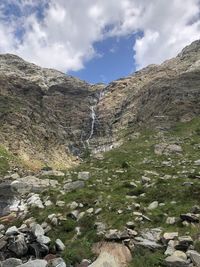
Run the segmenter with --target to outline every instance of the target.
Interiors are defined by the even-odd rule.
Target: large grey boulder
[[[79,181],[70,182],[65,184],[63,188],[64,188],[65,191],[69,192],[79,189],[83,188],[85,185],[84,181],[81,181],[77,180]]]
[[[172,256],[168,256],[165,260],[165,262],[166,266],[171,267],[189,267],[189,263],[185,260],[181,258],[176,256],[177,255],[170,255]]]
[[[11,183],[11,187],[14,192],[21,194],[26,194],[30,192],[40,192],[50,187],[55,187],[59,185],[58,181],[50,179],[41,179],[37,177],[33,176],[27,176],[16,180]]]
[[[28,248],[23,234],[19,234],[21,235],[18,235],[8,247],[9,250],[13,252],[19,257],[20,257],[26,254],[28,250]]]
[[[198,252],[194,251],[190,250],[192,251],[188,251],[190,252],[188,253],[190,257],[190,258],[195,266],[200,267],[200,254]]]
[[[165,154],[163,155],[175,154],[179,154],[183,152],[183,150],[181,146],[176,144],[172,144],[163,143],[159,144],[156,144],[154,150],[155,154],[160,155]]]

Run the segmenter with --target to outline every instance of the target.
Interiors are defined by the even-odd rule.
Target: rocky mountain
[[[200,41],[196,41],[184,49],[177,57],[167,61],[160,65],[152,65],[125,78],[113,82],[106,86],[102,84],[92,85],[52,69],[44,69],[29,63],[14,55],[0,55],[0,141],[8,149],[16,154],[26,162],[32,162],[33,167],[39,167],[45,163],[58,166],[69,166],[75,161],[77,156],[82,157],[88,147],[94,152],[104,151],[116,146],[123,142],[123,134],[140,126],[169,127],[173,122],[189,120],[199,114],[200,86],[199,78],[200,66]]]
[[[196,41],[186,48],[175,58],[158,65],[150,66],[126,78],[115,81],[106,86],[102,84],[92,85],[54,70],[43,69],[27,62],[14,55],[0,55],[0,235],[0,267],[7,267],[129,267],[200,267],[200,105],[200,41]]]

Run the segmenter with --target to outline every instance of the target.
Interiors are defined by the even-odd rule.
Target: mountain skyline
[[[18,55],[28,61],[39,65],[43,67],[50,67],[75,76],[92,83],[102,82],[107,83],[118,78],[126,76],[150,64],[158,64],[169,58],[176,56],[181,49],[200,37],[200,5],[199,0],[185,0],[183,6],[182,1],[176,0],[172,0],[169,4],[166,0],[147,1],[131,0],[111,1],[99,0],[94,2],[90,0],[81,0],[77,3],[71,0],[48,0],[36,1],[28,0],[24,1],[8,0],[2,0],[0,4],[0,53],[10,53]]]

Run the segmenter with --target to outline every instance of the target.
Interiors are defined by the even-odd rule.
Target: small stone
[[[75,202],[73,202],[67,205],[71,208],[69,209],[75,210],[78,206],[79,208],[79,204],[78,203],[74,201]]]
[[[200,166],[200,158],[198,161],[197,159],[194,163],[194,165],[199,166]]]
[[[83,172],[79,172],[78,175],[78,179],[81,180],[85,181],[89,180],[90,176],[90,173],[85,171]]]
[[[52,206],[54,204],[49,200],[48,200],[43,204],[47,207]]]
[[[143,176],[142,175],[141,182],[143,184],[147,184],[151,182],[151,179],[147,177]]]
[[[56,204],[56,206],[60,207],[64,207],[65,206],[65,202],[63,201],[57,201]]]
[[[159,204],[158,201],[156,201],[152,202],[148,207],[148,210],[152,210],[157,208]]]
[[[55,243],[58,251],[63,251],[65,249],[65,245],[64,244],[60,239],[56,239]]]
[[[37,237],[37,241],[38,243],[47,245],[50,244],[51,240],[50,238],[44,235],[40,235],[38,236]]]
[[[35,237],[42,236],[44,235],[44,230],[39,224],[35,224],[31,227],[33,228],[31,229],[33,234],[34,234]]]
[[[174,217],[168,217],[166,221],[166,224],[174,225],[176,222],[176,218]]]
[[[168,233],[164,233],[163,238],[165,242],[168,242],[169,240],[173,240],[177,238],[178,238],[178,232],[172,232]]]
[[[95,211],[94,210],[93,208],[89,208],[86,212],[89,214],[91,214]]]
[[[5,230],[5,226],[2,224],[0,224],[0,232],[1,232]]]
[[[13,227],[8,228],[6,232],[6,234],[7,236],[12,235],[20,234],[19,233],[19,231],[17,227],[15,226],[11,226]]]
[[[100,212],[101,214],[102,208],[99,208],[95,210],[95,215],[98,215]]]
[[[132,229],[136,228],[135,227],[135,223],[131,221],[126,223],[127,228]]]
[[[61,258],[57,258],[50,260],[48,264],[48,267],[66,267],[66,265],[63,259]]]

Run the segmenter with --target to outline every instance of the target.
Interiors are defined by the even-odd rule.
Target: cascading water
[[[90,134],[87,140],[86,141],[89,146],[89,142],[92,137],[94,133],[94,129],[96,117],[95,109],[96,105],[95,106],[91,106],[90,108],[91,112],[91,119],[92,117],[91,127]]]
[[[104,93],[103,89],[102,92],[101,90],[95,99],[95,104],[94,104],[89,107],[91,111],[90,116],[92,120],[91,121],[90,134],[87,140],[86,141],[87,145],[89,146],[90,141],[92,137],[93,137],[95,124],[97,116],[96,115],[95,111],[96,107],[99,102],[103,97],[105,93]]]

